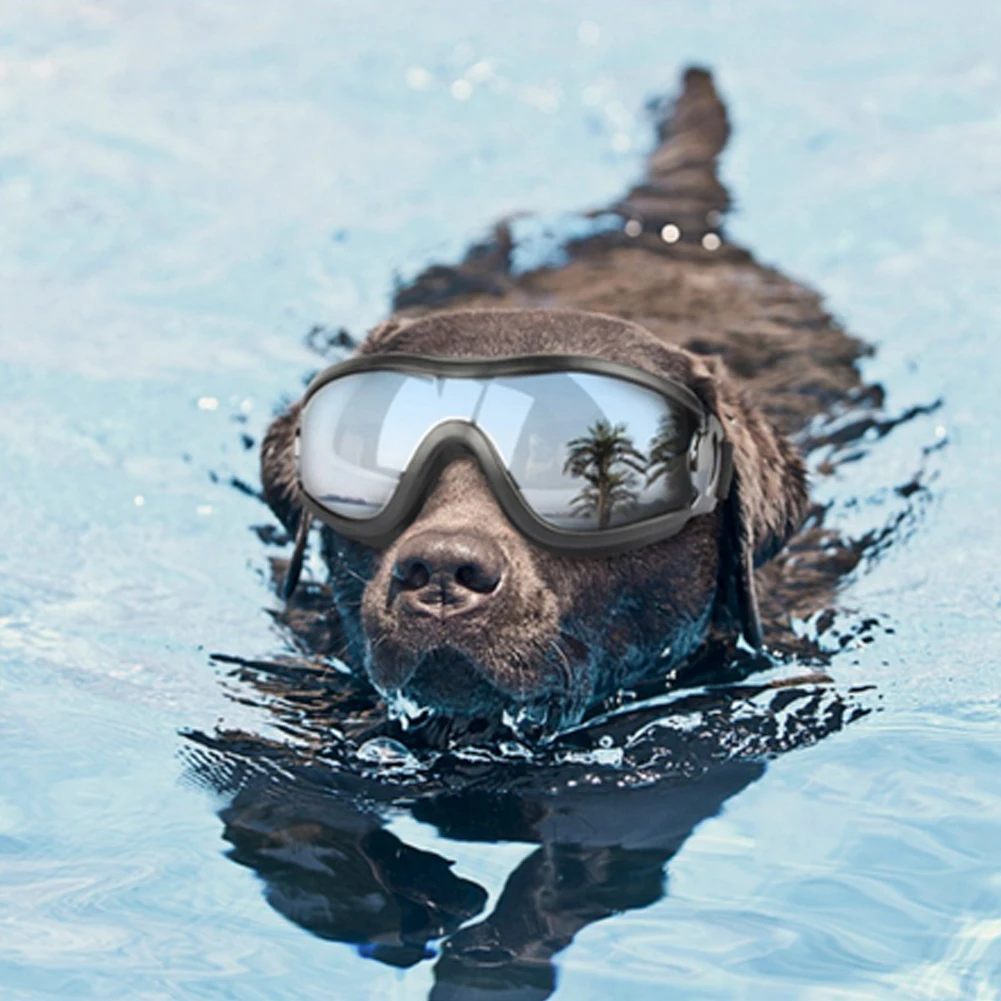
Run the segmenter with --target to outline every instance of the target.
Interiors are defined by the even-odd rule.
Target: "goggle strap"
[[[717,480],[716,496],[721,501],[725,500],[728,496],[732,480],[733,470],[733,445],[727,438],[721,442],[720,451],[720,459],[721,465]]]
[[[296,535],[295,545],[282,588],[282,595],[285,601],[289,601],[295,593],[301,574],[309,532],[313,517],[311,512],[304,507],[301,513]]]

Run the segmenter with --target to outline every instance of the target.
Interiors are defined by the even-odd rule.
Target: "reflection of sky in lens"
[[[569,378],[586,390],[601,407],[606,418],[613,424],[624,423],[629,435],[638,449],[645,452],[656,432],[659,419],[669,406],[662,397],[639,386],[617,379],[610,379],[588,374],[570,374]]]
[[[370,517],[382,509],[393,493],[398,477],[373,468],[374,442],[381,426],[380,414],[386,405],[378,400],[391,401],[405,378],[395,373],[362,373],[353,377],[334,381],[313,396],[303,412],[300,446],[300,473],[306,490],[336,512],[347,517]]]
[[[442,378],[410,376],[403,382],[385,412],[379,434],[377,458],[378,465],[388,469],[401,470],[407,465],[417,443],[433,428],[446,420],[457,419],[476,423],[486,429],[499,453],[505,457],[511,454],[534,402],[534,397],[523,389],[489,380]]]
[[[640,450],[645,450],[656,429],[658,418],[664,413],[665,403],[660,397],[639,387],[611,377],[581,373],[557,373],[526,377],[523,381],[532,383],[536,403],[520,432],[516,449],[504,456],[518,485],[556,488],[565,486],[567,478],[563,472],[569,442],[585,435],[599,421],[625,425],[626,432]]]

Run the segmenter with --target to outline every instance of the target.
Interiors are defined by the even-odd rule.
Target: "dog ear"
[[[732,446],[733,474],[730,489],[722,510],[717,591],[713,612],[714,625],[729,634],[742,634],[751,645],[759,648],[763,640],[753,571],[778,553],[802,522],[809,503],[804,463],[786,437],[778,431],[748,396],[730,378],[722,362],[715,358],[700,358],[705,374],[696,378],[695,389],[719,419]]]
[[[299,527],[303,511],[296,472],[295,439],[302,403],[297,402],[272,421],[263,439],[260,456],[260,471],[264,499],[289,533],[295,535]]]

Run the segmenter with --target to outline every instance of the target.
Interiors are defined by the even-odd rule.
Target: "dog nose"
[[[484,602],[497,590],[505,571],[505,560],[499,546],[490,539],[469,533],[425,530],[402,542],[393,568],[394,585],[398,593],[412,610],[425,613],[433,612],[444,616],[470,610]]]

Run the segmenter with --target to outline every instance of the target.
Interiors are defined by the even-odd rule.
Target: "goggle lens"
[[[316,390],[304,409],[301,426],[300,476],[307,492],[332,513],[350,520],[372,519],[384,510],[421,442],[438,424],[455,419],[476,426],[486,437],[535,516],[558,529],[588,532],[631,524],[687,506],[694,496],[687,456],[699,421],[693,412],[654,391],[621,378],[594,373],[566,371],[481,378],[444,377],[387,370],[347,373]]]

